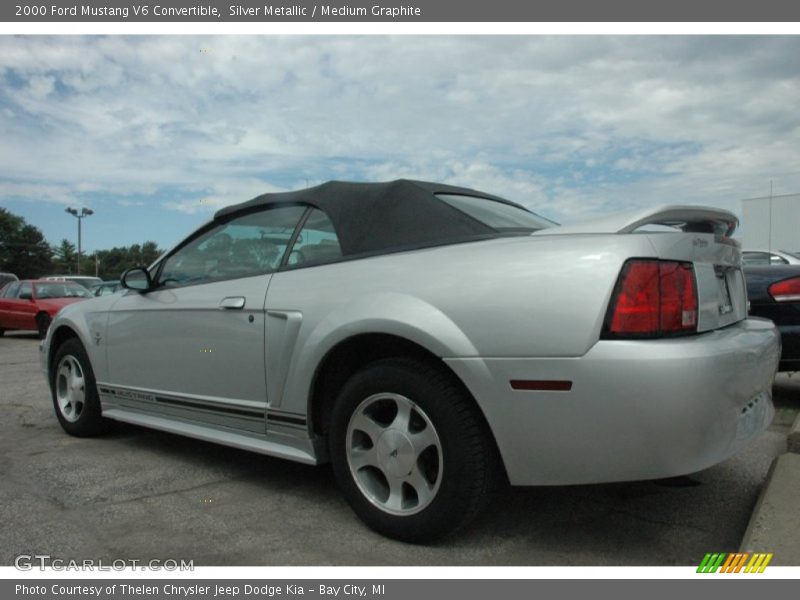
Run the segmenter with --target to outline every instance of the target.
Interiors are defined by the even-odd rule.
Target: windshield
[[[449,194],[437,194],[438,198],[476,220],[500,232],[510,232],[529,233],[554,226],[555,223],[523,208],[490,199],[463,195]]]
[[[35,284],[35,295],[37,299],[68,298],[89,298],[93,296],[87,289],[80,285],[72,282],[44,282]]]
[[[71,281],[82,286],[87,289],[91,287],[102,283],[102,281],[100,278],[84,277],[78,278],[66,278],[67,281]]]

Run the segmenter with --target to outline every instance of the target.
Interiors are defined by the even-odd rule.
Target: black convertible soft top
[[[319,208],[329,216],[337,234],[343,255],[347,256],[379,253],[467,241],[497,236],[499,232],[435,197],[438,193],[470,196],[503,203],[525,209],[519,205],[504,199],[471,189],[435,183],[400,179],[395,181],[378,183],[363,183],[331,181],[318,186],[297,191],[264,194],[246,202],[222,208],[213,216],[216,221],[224,221],[236,214],[263,206],[283,204],[303,204]]]

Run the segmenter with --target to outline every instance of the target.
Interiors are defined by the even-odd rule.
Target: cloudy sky
[[[0,36],[0,204],[42,229],[51,244],[76,235],[75,220],[63,211],[66,206],[89,206],[97,212],[85,222],[85,250],[154,240],[166,248],[210,217],[216,207],[245,200],[263,192],[298,188],[332,179],[383,181],[408,176],[475,187],[515,200],[565,224],[622,209],[666,203],[710,204],[740,212],[740,199],[768,195],[772,181],[775,194],[800,193],[800,37],[663,36],[358,36],[94,36]]]

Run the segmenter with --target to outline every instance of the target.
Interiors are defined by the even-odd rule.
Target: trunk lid
[[[712,207],[675,205],[621,213],[590,222],[569,226],[551,228],[536,232],[534,236],[551,235],[623,234],[647,236],[656,256],[660,259],[693,263],[698,299],[698,332],[709,331],[733,324],[747,318],[747,293],[741,267],[741,254],[739,242],[730,237],[738,225],[738,219],[733,213]]]

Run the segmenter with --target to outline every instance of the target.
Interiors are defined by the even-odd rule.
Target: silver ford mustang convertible
[[[401,179],[390,183],[330,183],[296,192],[267,194],[224,210],[148,268],[129,269],[121,280],[127,291],[67,306],[56,316],[40,349],[59,423],[72,436],[97,435],[113,419],[310,464],[329,462],[348,501],[367,525],[388,536],[419,543],[448,534],[477,514],[497,485],[561,485],[662,478],[699,471],[728,458],[768,425],[772,419],[771,385],[780,354],[780,340],[771,322],[748,317],[738,243],[730,238],[738,222],[732,213],[704,207],[672,206],[607,218],[585,226],[561,227],[507,200],[470,189]]]

